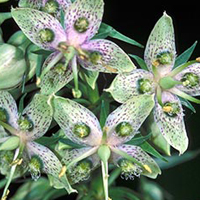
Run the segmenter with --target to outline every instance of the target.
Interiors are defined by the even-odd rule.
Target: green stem
[[[159,77],[159,74],[157,69],[156,66],[152,65],[152,71],[155,77]]]
[[[72,67],[74,79],[75,91],[78,91],[79,90],[78,83],[78,76],[77,61],[76,57],[75,55],[72,59]]]
[[[194,61],[190,61],[176,68],[169,73],[168,76],[174,77],[175,76],[189,66],[195,63],[197,63],[197,62],[195,59]]]
[[[107,162],[101,161],[102,173],[103,184],[104,190],[105,200],[109,200],[108,193],[108,162],[106,161]]]
[[[0,122],[1,127],[2,126],[11,133],[11,134],[16,135],[16,131],[13,127],[8,124],[1,121]]]

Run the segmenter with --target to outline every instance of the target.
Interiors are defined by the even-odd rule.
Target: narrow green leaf
[[[52,52],[47,50],[39,49],[41,50],[32,51],[32,53],[39,55],[49,56]]]
[[[186,99],[185,99],[181,97],[179,97],[180,100],[182,105],[183,105],[189,109],[194,113],[196,113],[196,111],[192,104]]]
[[[197,44],[197,41],[195,41],[195,43],[189,48],[176,58],[175,65],[174,63],[174,68],[175,68],[187,62],[188,62],[188,61],[192,54]]]
[[[104,127],[107,117],[109,113],[110,108],[109,107],[109,103],[107,101],[103,100],[102,101],[101,105],[100,118],[100,124],[102,128]]]
[[[147,66],[144,60],[138,56],[136,55],[129,54],[129,56],[136,60],[136,61],[141,68],[141,69],[149,71],[148,70]]]
[[[60,15],[60,22],[63,28],[65,29],[65,14],[63,8],[61,8]]]
[[[131,140],[126,143],[127,144],[139,146],[140,145],[150,138],[152,134],[153,133],[149,133],[149,134],[145,136],[139,135],[141,134],[137,135],[138,136],[131,139]]]
[[[24,100],[27,94],[26,92],[25,95],[24,93],[20,99],[19,104],[19,113],[22,113],[24,109]]]

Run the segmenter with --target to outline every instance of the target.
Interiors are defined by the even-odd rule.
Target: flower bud
[[[13,88],[17,86],[21,83],[23,76],[26,70],[26,63],[24,58],[23,57],[24,55],[22,50],[11,45],[7,44],[3,44],[1,45],[0,46],[0,81],[0,89],[8,89]]]
[[[119,123],[116,127],[115,130],[118,136],[123,137],[125,137],[131,135],[133,131],[133,128],[129,122],[123,122]]]
[[[88,136],[89,136],[89,135],[91,131],[89,126],[88,126],[84,123],[77,123],[79,124],[75,124],[73,131],[73,132],[76,136],[80,138],[84,138]]]
[[[89,27],[89,20],[88,22],[87,18],[83,17],[78,18],[75,22],[74,25],[75,30],[80,33],[83,33],[87,31]]]
[[[198,75],[197,75],[193,73],[188,73],[184,74],[181,80],[184,86],[190,88],[192,88],[198,85],[199,83],[199,79]]]
[[[162,110],[163,108],[163,110],[168,116],[173,117],[178,116],[176,115],[180,112],[180,108],[178,104],[179,103],[176,103],[166,102],[163,107]]]

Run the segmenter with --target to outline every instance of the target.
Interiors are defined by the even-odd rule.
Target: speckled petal
[[[49,99],[49,96],[47,96],[40,94],[36,94],[33,99],[29,104],[23,111],[22,115],[28,117],[28,119],[30,119],[33,124],[33,130],[29,132],[26,133],[28,140],[34,140],[44,135],[48,129],[51,123],[52,119],[52,112],[53,112],[51,107],[48,103]]]
[[[188,146],[188,139],[184,123],[183,116],[184,116],[181,104],[178,98],[174,95],[168,92],[163,92],[162,96],[162,100],[163,104],[167,102],[178,103],[179,108],[180,110],[176,116],[171,117],[166,114],[163,110],[161,106],[156,101],[156,105],[154,111],[154,118],[162,134],[168,143],[173,147],[178,150],[179,150],[180,154],[184,153],[186,150]]]
[[[151,178],[156,178],[158,174],[161,174],[160,168],[159,167],[155,161],[146,153],[138,146],[128,145],[121,145],[117,147],[117,148],[125,152],[129,155],[136,159],[136,160],[144,166],[144,169],[142,169],[142,173],[141,174]],[[113,155],[113,162],[116,164],[122,157],[118,155],[114,154]],[[145,168],[149,170],[148,171],[146,170],[145,169]]]
[[[55,68],[55,64],[58,64],[56,63],[55,63],[48,72],[46,72],[42,78],[41,82],[39,86],[41,89],[41,93],[46,95],[50,95],[57,92],[58,91],[62,88],[69,82],[73,79],[73,75],[71,67],[69,63],[67,70],[62,72],[58,72]],[[57,54],[59,54],[58,52],[54,52],[46,59],[43,65],[43,70],[45,70],[50,62],[52,62],[55,57],[60,56]],[[62,62],[62,59],[61,60]],[[64,59],[63,60],[64,62]]]
[[[144,56],[145,61],[149,70],[152,71],[152,63],[156,61],[154,60],[157,60],[157,55],[159,55],[159,54],[167,51],[170,52],[173,58],[173,62],[171,64],[167,65],[159,66],[160,70],[165,72],[163,73],[165,73],[169,72],[172,68],[175,60],[175,53],[176,55],[175,45],[174,30],[172,21],[171,17],[164,13],[163,15],[158,21],[154,27],[148,39],[145,51]]]
[[[80,45],[92,38],[97,32],[101,23],[103,14],[103,7],[104,5],[103,0],[77,0],[66,10],[65,21],[65,25],[67,36],[68,43],[75,46],[79,46]],[[89,23],[88,29],[84,32],[80,33],[74,28],[74,25],[77,19],[79,19],[80,18],[86,18]]]
[[[105,130],[107,131],[108,139],[108,143],[112,146],[127,142],[128,141],[137,134],[138,130],[146,118],[147,118],[154,106],[154,100],[153,95],[141,95],[139,96],[135,96],[125,103],[112,112],[108,117],[105,124]],[[118,135],[117,134],[115,129],[117,125],[122,122],[127,122],[132,126],[133,130],[133,132],[128,136],[123,137]]]
[[[199,84],[195,85],[197,86],[192,87],[188,87],[181,85],[177,85],[176,87],[180,90],[187,93],[188,94],[192,96],[199,96],[200,94],[200,63],[197,63],[193,64],[189,66],[181,72],[175,77],[175,79],[180,80],[181,80],[186,73],[193,73],[199,77]]]
[[[10,93],[6,91],[0,91],[0,108],[1,108],[5,109],[8,115],[8,123],[13,127],[16,129],[18,129],[18,123],[17,125],[18,116],[18,112],[16,103],[14,99]]]
[[[15,9],[12,9],[11,12],[14,19],[18,25],[27,37],[34,43],[40,47],[47,50],[52,50],[56,49],[59,43],[65,41],[66,41],[66,35],[61,25],[58,20],[49,14],[36,10],[28,8],[19,8]],[[39,37],[39,32],[44,29],[49,29],[54,32],[54,37],[52,42],[42,42],[40,38]]]
[[[37,143],[33,142],[28,142],[26,148],[27,146],[27,150],[29,157],[30,158],[35,155],[36,155],[41,159],[43,163],[43,167],[42,172],[51,175],[56,178],[63,183],[64,186],[69,193],[74,191],[69,184],[67,179],[65,175],[61,178],[59,180],[59,175],[61,171],[62,167],[62,165],[61,163],[54,153],[46,147]]]
[[[58,124],[65,133],[70,140],[79,144],[86,144],[90,146],[94,146],[100,144],[102,136],[102,133],[99,122],[95,115],[90,111],[86,108],[79,104],[71,100],[59,97],[55,97],[53,101],[54,105],[54,118]],[[83,137],[81,138],[75,135],[73,130],[75,125],[80,123],[84,123],[86,125],[90,128],[90,133],[87,137]]]
[[[94,64],[89,59],[85,59],[80,56],[79,57],[79,61],[83,67],[89,70],[102,72],[111,73],[116,73],[129,72],[136,68],[129,57],[128,56],[121,48],[114,43],[108,40],[100,39],[95,39],[97,40],[92,40],[87,43],[86,43],[81,46],[82,50],[85,50],[89,52],[96,52],[100,53],[101,58]]]
[[[129,73],[118,74],[113,81],[111,85],[106,91],[111,93],[111,94],[115,100],[121,103],[123,103],[135,96],[141,94],[138,89],[138,81],[142,79],[148,79],[152,84],[152,91],[147,93],[148,94],[154,93],[155,91],[155,89],[153,79],[153,74],[145,70],[140,69],[136,69]]]

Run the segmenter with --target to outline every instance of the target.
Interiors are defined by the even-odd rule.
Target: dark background
[[[165,3],[166,5],[157,3],[147,4],[143,1],[139,2],[128,0],[121,1],[111,0],[105,0],[105,12],[103,20],[106,23],[112,26],[120,32],[134,39],[144,45],[145,45],[149,35],[155,23],[162,15],[165,10],[173,19],[175,30],[176,40],[177,54],[181,53],[192,45],[196,40],[200,40],[200,16],[199,5],[193,5],[187,2],[187,4],[173,5],[177,3]],[[174,197],[174,200],[200,200],[200,175],[199,171],[200,167],[200,160],[198,156],[196,159],[167,170],[163,171],[161,176],[158,177],[156,181]],[[197,114],[192,114],[190,110],[185,109],[186,114],[185,119],[188,134],[190,141],[189,150],[195,150],[200,148],[200,105],[194,105],[197,111]],[[119,41],[113,40],[127,52],[141,56],[143,56],[144,49],[137,48]],[[3,24],[3,28],[4,34],[6,39],[16,30],[19,28],[10,20]],[[0,11],[9,11],[10,5],[17,5],[17,1],[11,1],[5,4],[0,4]],[[192,57],[194,59],[200,56],[200,44],[197,44],[197,47]],[[113,78],[109,76],[106,78]]]

